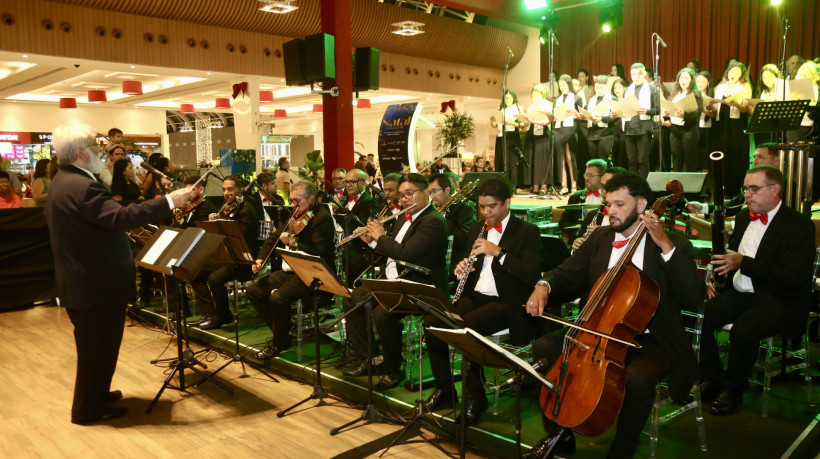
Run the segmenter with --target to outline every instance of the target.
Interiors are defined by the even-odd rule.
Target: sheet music
[[[167,268],[172,266],[177,267],[181,265],[189,254],[200,240],[201,240],[205,233],[205,231],[200,228],[195,228],[199,230],[194,238],[188,246],[184,253],[176,260],[172,260],[168,263]]]
[[[599,101],[592,110],[592,114],[598,117],[603,117],[608,115],[610,110],[610,106],[604,101]],[[613,101],[609,100],[610,104]]]
[[[625,119],[630,119],[638,115],[638,111],[641,107],[638,99],[634,94],[628,97],[627,97],[620,102],[620,108],[623,114],[622,117]]]
[[[582,107],[579,107],[578,110],[580,114],[586,118],[586,119],[591,120],[595,117],[593,114]]]
[[[812,101],[815,100],[815,95],[812,80],[808,79],[799,79],[795,80],[788,80],[787,87],[791,100],[808,100]]]
[[[560,122],[572,116],[573,112],[567,105],[562,103],[555,108],[554,112],[554,116],[556,121]]]
[[[144,263],[153,265],[170,244],[177,236],[179,233],[175,231],[163,231],[155,242],[141,260]]]

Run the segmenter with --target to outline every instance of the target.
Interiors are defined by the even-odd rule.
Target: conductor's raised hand
[[[182,188],[172,192],[169,194],[174,204],[175,208],[179,208],[184,207],[187,202],[188,201],[193,190],[192,188]]]

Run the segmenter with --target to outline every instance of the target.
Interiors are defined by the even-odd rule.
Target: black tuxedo
[[[252,284],[247,290],[247,297],[262,319],[266,322],[273,332],[273,345],[285,347],[289,342],[291,304],[310,293],[310,288],[292,271],[278,270]],[[335,230],[332,218],[326,205],[316,204],[313,208],[314,216],[295,238],[298,250],[322,257],[332,268],[334,265],[334,238]],[[265,242],[256,259],[264,259],[275,243],[273,233]]]
[[[754,258],[744,255],[739,272],[751,278],[755,293],[746,293],[735,290],[732,283],[734,272],[728,274],[726,291],[707,302],[702,336],[701,365],[705,379],[716,383],[721,378],[724,390],[741,391],[753,368],[760,339],[779,334],[798,336],[804,333],[812,300],[812,271],[815,227],[811,220],[782,204],[775,217],[770,220]],[[723,367],[718,354],[715,332],[728,323],[734,323],[730,332],[729,360],[727,371],[723,373]],[[750,222],[749,210],[745,209],[736,216],[735,229],[728,246],[729,250],[737,251]]]
[[[211,316],[216,315],[217,322],[227,322],[231,316],[228,300],[228,293],[225,284],[235,278],[240,281],[247,281],[253,277],[251,265],[246,264],[236,265],[228,263],[210,269],[205,267],[191,284],[195,292],[197,301],[203,312],[203,316]],[[253,206],[245,204],[241,205],[232,219],[238,222],[242,234],[249,248],[251,254],[257,253],[259,249],[258,234],[259,220]]]
[[[626,121],[624,128],[625,142],[629,166],[629,171],[644,177],[648,175],[650,164],[650,160],[649,156],[651,139],[655,124],[651,117],[660,113],[660,102],[658,89],[653,85],[645,81],[641,87],[642,90],[644,84],[649,86],[650,94],[650,102],[651,108],[647,109],[645,114],[651,118],[643,121],[638,114]],[[636,89],[633,94],[640,100],[640,89]]]
[[[208,221],[210,214],[217,212],[217,210],[211,202],[207,200],[203,200],[198,206],[184,217],[180,228],[185,228],[194,227],[196,222],[204,221]]]
[[[460,202],[452,205],[448,208],[445,217],[448,224],[449,234],[453,236],[453,241],[451,259],[451,268],[457,263],[467,247],[468,235],[469,230],[476,221],[475,210],[471,205],[466,202]]]
[[[559,220],[559,227],[563,232],[567,232],[569,236],[567,241],[571,244],[578,233],[574,232],[578,230],[566,230],[567,227],[580,224],[588,214],[595,209],[567,209],[563,211]],[[586,193],[586,189],[583,189],[571,194],[568,200],[568,205],[577,204],[582,204],[586,202],[588,197]]]
[[[344,215],[343,219],[336,218],[345,232],[345,236],[349,235],[357,228],[366,224],[369,219],[374,216],[373,214],[376,204],[374,199],[367,189],[364,189],[353,207],[349,211],[345,208],[336,210],[336,215]],[[371,261],[370,251],[368,246],[358,238],[344,245],[344,254],[346,265],[346,274],[348,286],[352,286],[352,282],[370,265]],[[346,195],[342,201],[346,207],[349,197]]]
[[[400,216],[391,230],[390,235],[383,235],[376,242],[375,252],[379,255],[383,255],[392,259],[404,261],[430,269],[430,276],[411,270],[401,278],[417,282],[431,284],[442,290],[447,286],[447,275],[444,264],[447,245],[447,224],[445,219],[429,204],[410,225],[400,243],[395,240],[405,223]],[[401,357],[401,329],[400,316],[388,313],[380,307],[374,311],[375,322],[383,343],[386,370],[394,372],[400,367]],[[363,358],[367,355],[366,323],[365,310],[359,309],[347,317],[347,329],[354,352],[358,357]],[[352,297],[344,299],[343,304],[345,311],[349,311],[370,292],[364,285],[354,289]],[[397,270],[400,275],[405,269],[397,265]],[[382,265],[382,272],[384,277],[386,265]]]
[[[461,298],[455,306],[455,312],[464,319],[464,326],[484,335],[488,335],[509,328],[513,343],[519,345],[529,342],[535,335],[538,320],[528,315],[523,307],[539,278],[541,271],[541,241],[538,226],[519,219],[511,215],[498,245],[507,251],[501,264],[498,257],[493,259],[491,266],[498,296],[489,296],[474,291],[486,256],[480,254],[473,266],[476,270],[469,275]],[[446,343],[431,333],[425,331],[425,338],[437,389],[452,390],[452,373],[449,363],[449,350]],[[473,364],[463,386],[465,396],[478,396],[482,393],[481,380],[482,369],[478,364]],[[453,257],[453,265],[467,257],[485,222],[480,221],[471,226],[467,239],[468,245],[462,257]],[[427,324],[433,326],[442,326],[433,319],[428,319]]]
[[[631,350],[627,353],[625,397],[618,421],[615,439],[609,453],[627,457],[631,456],[638,443],[641,430],[653,407],[655,385],[669,374],[670,391],[675,399],[684,399],[697,377],[697,361],[689,340],[681,324],[681,308],[693,309],[705,299],[705,286],[692,259],[693,248],[690,242],[675,235],[668,235],[676,247],[669,261],[663,261],[660,249],[647,234],[643,256],[643,272],[658,284],[660,295],[658,307],[647,327],[649,333],[639,334],[636,338],[644,348],[640,350]],[[595,282],[607,269],[616,232],[612,227],[602,227],[592,233],[587,241],[570,257],[557,268],[547,273],[544,278],[550,284],[549,307],[557,310],[562,303],[581,297],[584,301]],[[561,352],[564,330],[538,339],[533,347],[534,360],[544,358],[554,363]]]
[[[104,398],[108,393],[115,369],[124,326],[126,304],[135,297],[135,266],[126,230],[173,216],[169,204],[165,198],[124,206],[113,199],[105,187],[76,166],[63,166],[52,182],[51,194],[45,208],[45,218],[50,230],[50,239],[55,258],[55,271],[59,297],[75,327],[74,332],[78,357],[72,419],[79,422],[100,416],[105,408]]]

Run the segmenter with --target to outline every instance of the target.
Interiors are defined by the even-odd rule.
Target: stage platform
[[[661,427],[657,455],[664,458],[731,457],[771,457],[814,458],[820,450],[820,390],[817,367],[811,370],[818,384],[807,385],[798,376],[789,376],[773,384],[768,418],[761,417],[761,392],[758,388],[746,391],[741,409],[737,414],[721,418],[705,414],[708,453],[700,453],[694,413],[687,413]],[[257,361],[253,356],[270,338],[270,332],[248,305],[242,305],[239,316],[240,347],[242,355],[277,375],[311,384],[314,377],[314,341],[312,335],[305,336],[302,346],[302,361],[297,361],[296,343],[286,352],[266,363]],[[478,424],[468,429],[467,442],[470,448],[482,455],[507,458],[514,456],[514,432],[512,424],[514,396],[510,393],[502,393],[498,400],[497,414],[493,414],[493,393],[489,390],[490,408],[481,418]],[[339,362],[341,347],[334,339],[322,334],[321,342],[323,385],[330,392],[352,402],[363,404],[367,397],[366,377],[347,378],[333,365]],[[543,436],[543,431],[536,390],[530,390],[522,394],[522,441],[525,451]],[[374,402],[383,414],[402,415],[412,408],[418,394],[400,386],[382,393],[375,392]],[[204,331],[190,326],[189,331],[192,342],[207,346],[218,352],[232,354],[235,348],[233,324],[228,324],[217,330]],[[611,429],[599,437],[577,437],[578,452],[572,457],[583,458],[603,458],[615,432]],[[441,435],[454,436],[457,410],[443,409],[434,414],[442,427]],[[161,303],[157,299],[152,306],[135,313],[162,328],[166,323],[165,315],[152,310]],[[635,457],[649,457],[649,437],[645,434]],[[376,452],[364,448],[351,457],[365,457]],[[423,375],[426,379],[431,374],[425,355]],[[812,348],[814,361],[820,355],[819,346],[815,343]],[[418,380],[418,368],[414,366],[412,380]],[[485,369],[488,379],[492,381],[492,370]],[[351,420],[361,412],[351,411]],[[333,441],[329,436],[318,441]],[[456,386],[460,394],[461,384],[457,381]],[[431,390],[424,389],[424,398]],[[328,431],[336,425],[327,425]]]

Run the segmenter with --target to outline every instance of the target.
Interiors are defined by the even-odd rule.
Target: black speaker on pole
[[[379,77],[380,55],[379,49],[368,47],[360,47],[355,49],[354,58],[354,66],[353,91],[360,91],[375,90],[379,89]]]
[[[308,83],[326,79],[335,79],[335,37],[331,35],[321,33],[305,37],[305,70],[304,75]]]
[[[286,77],[286,84],[289,86],[296,86],[305,84],[307,82],[305,76],[305,40],[299,39],[294,39],[283,44],[283,53]]]

